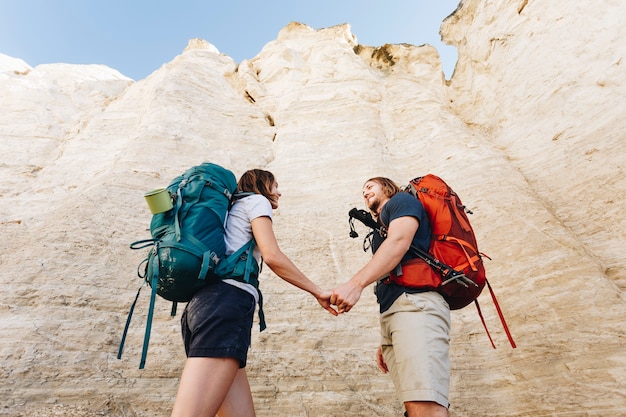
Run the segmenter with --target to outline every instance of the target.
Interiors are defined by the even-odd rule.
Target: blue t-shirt
[[[416,218],[420,224],[411,245],[426,251],[429,249],[431,231],[430,224],[425,210],[420,201],[409,193],[401,192],[396,194],[384,205],[379,218],[379,222],[388,227],[392,221],[398,218],[408,216]],[[393,283],[384,283],[380,281],[376,284],[375,290],[381,313],[385,312],[402,293],[407,292],[411,293],[424,291],[423,290],[401,286]],[[373,233],[372,250],[375,253],[384,240],[378,233]],[[402,259],[404,261],[418,257],[409,250]]]

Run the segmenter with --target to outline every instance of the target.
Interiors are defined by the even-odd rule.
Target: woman
[[[209,285],[200,290],[188,304],[181,319],[187,357],[171,417],[203,416],[213,417],[217,414],[221,417],[254,417],[255,413],[251,392],[245,369],[248,348],[250,344],[253,315],[259,296],[258,290],[253,285],[232,279],[225,279]],[[237,200],[229,212],[226,228],[226,255],[231,254],[254,238],[256,242],[255,259],[258,263],[261,259],[279,277],[316,297],[321,306],[334,315],[338,314],[329,303],[331,291],[323,291],[302,273],[279,248],[272,226],[272,210],[278,208],[278,201],[281,195],[272,172],[255,169],[244,173],[238,182],[238,190],[255,194]]]

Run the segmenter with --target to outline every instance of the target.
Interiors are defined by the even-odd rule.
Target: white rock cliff
[[[158,299],[146,369],[138,370],[149,292],[142,291],[122,360],[116,354],[128,309],[141,283],[135,269],[145,253],[129,250],[129,243],[146,237],[150,216],[142,193],[164,185],[190,166],[205,161],[219,163],[239,174],[254,166],[274,171],[284,194],[274,224],[282,248],[309,277],[328,289],[349,278],[370,256],[348,234],[347,210],[361,206],[361,185],[369,176],[386,175],[401,183],[430,171],[446,179],[475,213],[471,218],[482,250],[491,257],[486,269],[519,348],[510,349],[487,291],[479,298],[497,349],[493,351],[473,306],[453,313],[451,416],[626,416],[626,277],[624,273],[626,188],[624,169],[626,143],[624,46],[626,3],[611,0],[567,3],[522,0],[466,1],[441,24],[442,39],[458,48],[459,60],[451,80],[445,81],[437,51],[429,45],[361,46],[347,24],[318,30],[291,22],[255,57],[238,64],[204,40],[191,40],[184,52],[138,83],[105,66],[53,64],[32,68],[21,59],[0,55],[0,180],[0,266],[4,298],[0,302],[0,353],[3,362],[0,389],[0,415],[169,416],[184,359],[178,317],[169,317],[170,302]],[[260,334],[255,324],[248,368],[258,416],[398,416],[403,413],[388,376],[379,373],[373,360],[378,341],[377,303],[369,289],[351,312],[334,319],[312,297],[285,283],[266,269],[261,278],[268,329]]]

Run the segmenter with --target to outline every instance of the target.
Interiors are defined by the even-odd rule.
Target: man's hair
[[[242,192],[252,192],[263,195],[271,201],[271,192],[275,177],[271,172],[258,169],[253,169],[245,172],[238,181],[238,190]]]
[[[401,191],[400,187],[396,183],[390,179],[385,177],[375,177],[365,181],[368,182],[373,181],[381,185],[382,188],[385,195],[390,198]]]

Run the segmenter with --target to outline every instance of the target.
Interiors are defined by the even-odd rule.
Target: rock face
[[[430,171],[446,179],[470,207],[481,250],[491,257],[486,269],[519,348],[510,349],[487,291],[479,298],[497,350],[491,348],[474,307],[453,312],[451,416],[602,416],[626,414],[625,238],[626,180],[623,169],[626,147],[624,46],[626,2],[603,1],[563,3],[497,0],[490,2],[468,0],[442,23],[442,38],[459,49],[459,61],[450,82],[444,79],[437,51],[430,46],[386,45],[377,48],[360,45],[347,24],[315,31],[304,24],[290,23],[254,58],[237,64],[204,40],[192,40],[182,54],[137,83],[106,67],[53,64],[32,68],[20,59],[0,55],[0,139],[3,145],[0,167],[1,282],[4,296],[0,304],[0,352],[3,359],[0,414],[10,416],[78,415],[169,416],[184,359],[178,317],[171,318],[169,302],[158,300],[146,370],[137,370],[149,297],[145,289],[140,296],[122,361],[115,357],[128,309],[141,282],[135,270],[145,253],[129,250],[129,243],[146,237],[150,216],[142,193],[164,185],[190,166],[205,161],[220,163],[239,174],[255,166],[275,172],[283,194],[274,225],[282,248],[311,279],[329,288],[349,278],[370,256],[362,251],[362,240],[348,238],[347,210],[361,206],[361,184],[370,176],[385,175],[401,183]],[[248,369],[258,416],[397,416],[403,414],[389,378],[376,370],[374,354],[378,341],[377,303],[369,289],[351,312],[335,319],[322,310],[311,296],[288,285],[266,269],[261,275],[268,329],[261,334],[254,327]]]

